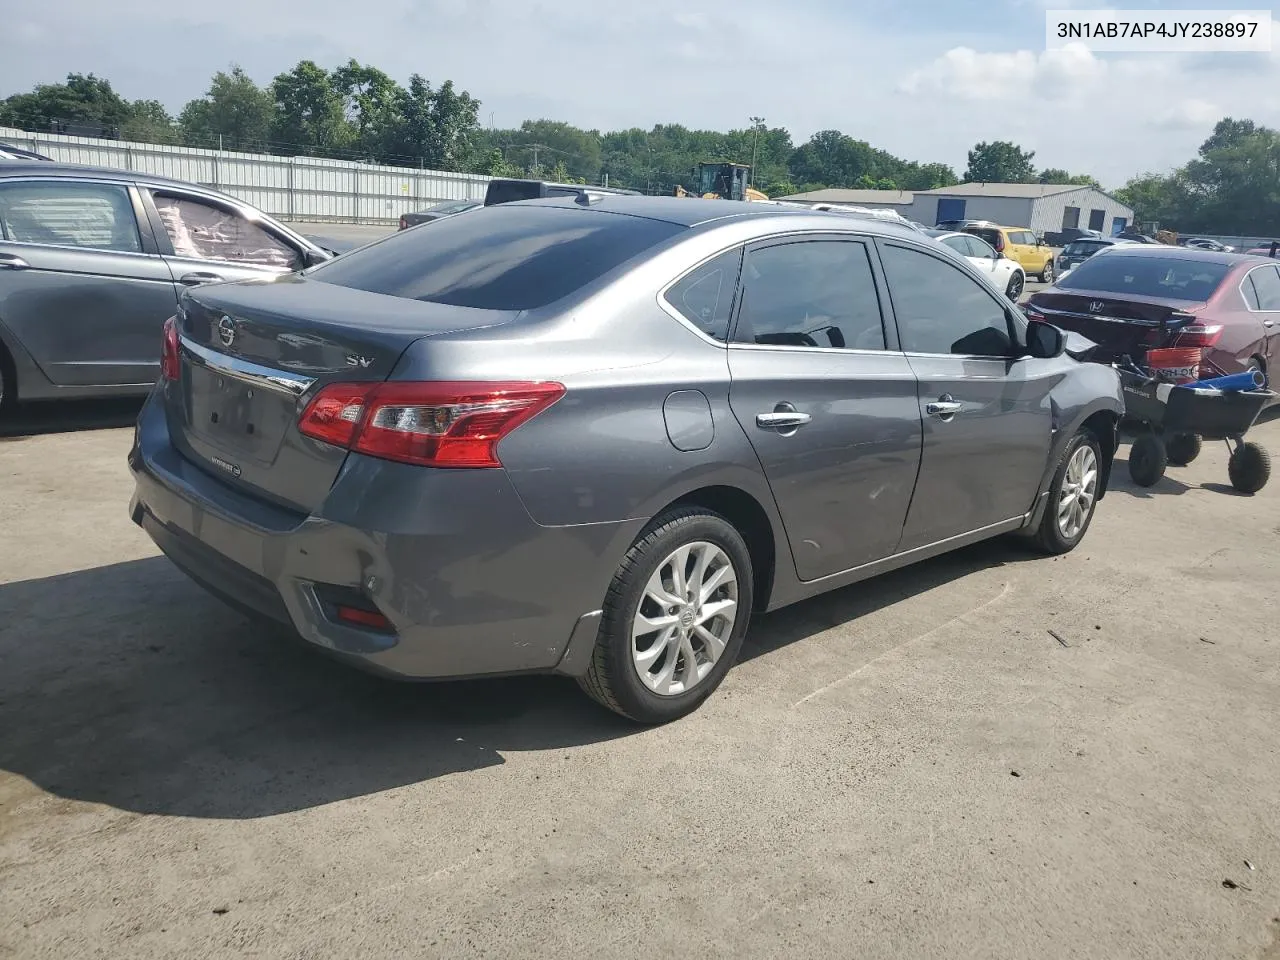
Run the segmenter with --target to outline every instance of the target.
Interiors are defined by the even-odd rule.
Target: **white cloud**
[[[1169,168],[1190,158],[1216,119],[1201,101],[1215,101],[1229,113],[1280,127],[1280,52],[1189,57],[1096,55],[1080,48],[1043,52],[1044,7],[1100,6],[1099,0],[992,0],[988,16],[969,16],[965,6],[906,0],[881,5],[874,20],[862,5],[823,0],[739,0],[730,16],[717,0],[656,0],[637,6],[599,4],[599,0],[380,0],[376,10],[344,0],[224,0],[203,6],[163,0],[130,0],[114,5],[95,0],[40,0],[0,35],[0,97],[62,78],[69,72],[96,72],[129,98],[159,98],[174,112],[207,88],[211,74],[237,61],[261,84],[305,57],[331,68],[351,57],[380,67],[402,82],[415,70],[437,84],[448,78],[481,100],[481,119],[504,127],[542,116],[602,130],[670,123],[719,128],[746,127],[752,114],[789,129],[798,144],[818,130],[836,128],[907,159],[946,162],[962,171],[968,149],[981,140],[1012,140],[1036,152],[1036,163],[1092,174],[1113,187],[1140,170]]]
[[[967,47],[952,48],[925,68],[909,73],[899,88],[909,94],[939,94],[973,100],[1017,100],[1032,97],[1045,97],[1056,100],[1093,91],[1107,73],[1107,64],[1096,57],[1083,45],[1071,44],[1060,50],[1047,50],[1038,54],[1028,51],[982,53]]]
[[[1227,114],[1223,109],[1212,102],[1199,98],[1190,98],[1177,103],[1172,107],[1161,112],[1153,121],[1153,127],[1169,130],[1198,130],[1211,127]]]

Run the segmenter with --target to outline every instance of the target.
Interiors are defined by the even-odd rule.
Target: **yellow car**
[[[1004,226],[984,221],[967,221],[960,229],[983,239],[1005,257],[1019,264],[1028,276],[1036,276],[1041,282],[1050,283],[1054,280],[1054,250],[1042,242],[1029,228]]]

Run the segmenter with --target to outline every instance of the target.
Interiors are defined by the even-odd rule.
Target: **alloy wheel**
[[[1058,521],[1059,531],[1066,540],[1073,540],[1079,536],[1087,521],[1096,496],[1098,477],[1098,461],[1092,446],[1083,443],[1072,454],[1063,478],[1058,507]]]
[[[661,696],[678,696],[694,688],[711,673],[729,641],[738,615],[738,580],[733,564],[725,550],[710,542],[698,541],[679,546],[658,565],[646,584],[633,620],[631,635],[632,660],[638,676],[648,689]]]

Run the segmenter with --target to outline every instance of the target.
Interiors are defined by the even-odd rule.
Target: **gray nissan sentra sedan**
[[[331,262],[282,277],[191,288],[166,329],[161,378],[141,412],[129,461],[137,483],[130,512],[178,567],[225,601],[288,626],[319,647],[380,673],[417,679],[539,672],[568,674],[605,706],[641,722],[664,722],[691,712],[717,687],[739,653],[752,611],[771,610],[994,535],[1019,532],[1045,553],[1064,553],[1079,544],[1107,487],[1123,400],[1112,368],[1087,362],[1059,329],[1028,320],[961,257],[912,230],[881,221],[738,202],[584,194],[580,197],[501,204],[387,238]]]

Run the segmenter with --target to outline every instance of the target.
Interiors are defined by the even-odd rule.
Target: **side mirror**
[[[1064,354],[1066,345],[1066,335],[1062,330],[1053,325],[1043,321],[1029,320],[1026,327],[1027,355],[1033,358],[1044,359],[1056,358]]]

